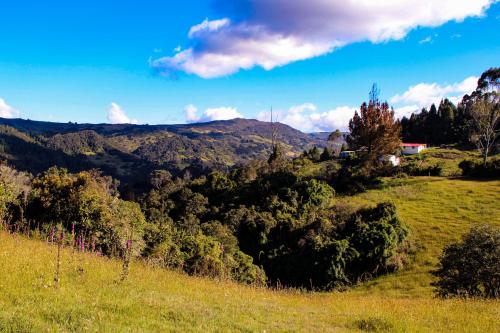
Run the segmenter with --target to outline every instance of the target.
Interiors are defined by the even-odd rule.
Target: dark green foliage
[[[212,276],[229,276],[235,280],[247,283],[261,283],[266,275],[272,285],[279,281],[282,285],[318,289],[326,289],[346,287],[368,278],[393,270],[392,260],[402,246],[407,231],[395,216],[394,206],[384,205],[341,218],[328,208],[335,192],[327,183],[314,179],[304,179],[288,169],[274,171],[265,164],[254,170],[252,177],[242,176],[248,172],[236,170],[229,175],[224,173],[212,173],[208,177],[185,181],[181,184],[168,179],[154,182],[163,185],[153,189],[145,199],[143,205],[147,216],[155,227],[153,232],[146,232],[148,252],[152,260],[164,266],[182,269],[191,274],[200,274]],[[160,233],[165,236],[159,237],[155,234]],[[180,186],[172,186],[175,182]]]
[[[487,162],[485,166],[485,164],[467,160],[460,162],[459,166],[462,170],[462,174],[463,176],[479,178],[500,178],[500,159],[496,159]]]
[[[423,166],[417,161],[413,161],[404,165],[401,169],[402,172],[409,176],[441,176],[442,174],[442,168],[440,165],[428,166]]]
[[[331,216],[318,216],[307,223],[295,229],[289,231],[287,243],[279,244],[268,252],[264,267],[270,279],[290,286],[320,289],[345,288],[383,273],[395,270],[400,268],[392,264],[391,258],[395,257],[402,246],[407,234],[407,228],[396,218],[394,205],[388,204],[381,204],[375,208],[363,210],[351,215],[345,220]]]
[[[439,268],[432,273],[439,279],[433,285],[435,286],[437,295],[441,297],[451,297],[455,296],[462,297],[500,298],[500,229],[488,226],[473,228],[470,232],[463,236],[462,241],[458,243],[452,244],[446,247],[440,259]]]
[[[457,107],[447,99],[443,99],[440,103],[438,108],[433,104],[428,112],[425,108],[419,113],[412,114],[410,118],[404,117],[401,122],[402,124],[403,142],[408,142],[425,143],[431,145],[451,144],[458,142],[466,143],[468,139],[468,127],[469,117],[465,114],[462,106]]]
[[[327,147],[325,147],[321,155],[320,156],[320,161],[326,161],[331,160],[335,157],[334,152],[333,150]]]
[[[389,259],[394,256],[405,239],[408,233],[406,226],[400,222],[396,215],[396,209],[394,205],[386,203],[387,204],[379,204],[376,208],[362,210],[354,214],[345,226],[345,230],[350,236],[350,241],[351,245],[358,253],[355,267],[362,268],[362,271],[350,273],[359,280],[365,273],[377,275],[383,270],[393,270],[399,268],[388,265]]]

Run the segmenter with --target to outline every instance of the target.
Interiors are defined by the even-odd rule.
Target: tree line
[[[483,73],[479,79],[476,90],[469,95],[465,95],[457,107],[448,99],[442,100],[437,108],[433,103],[428,111],[426,107],[419,113],[414,113],[409,117],[403,117],[401,121],[403,141],[423,143],[436,146],[447,144],[460,144],[465,145],[472,144],[476,145],[483,155],[483,163],[486,164],[486,160],[494,145],[500,130],[500,97],[499,93],[500,85],[500,68],[491,68]]]

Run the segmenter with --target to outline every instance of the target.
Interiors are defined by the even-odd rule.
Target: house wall
[[[402,153],[406,155],[411,155],[420,153],[421,151],[425,149],[423,146],[416,146],[418,147],[412,146],[406,146],[408,147],[404,147]]]

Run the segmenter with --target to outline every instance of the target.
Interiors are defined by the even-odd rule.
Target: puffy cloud
[[[187,123],[202,122],[206,122],[218,120],[227,120],[237,118],[243,118],[243,116],[238,112],[236,108],[230,107],[226,107],[208,108],[204,111],[202,115],[198,115],[198,109],[193,105],[191,104],[186,106],[184,110]]]
[[[356,109],[354,107],[344,106],[338,107],[325,112],[318,112],[316,106],[312,102],[290,107],[287,111],[279,110],[275,111],[273,116],[278,121],[305,132],[314,132],[333,131],[337,129],[346,130],[348,126],[349,121],[352,117]],[[257,114],[257,119],[263,121],[270,121],[270,111],[264,111]]]
[[[451,101],[456,104],[461,100],[464,95],[472,92],[477,86],[478,77],[471,76],[465,79],[461,82],[448,85],[442,85],[435,83],[420,83],[411,87],[406,91],[391,98],[390,102],[399,106],[395,110],[402,109],[402,107],[407,108],[403,110],[408,111],[409,106],[415,107],[417,109],[428,107],[433,103],[437,105],[442,99],[447,98]]]
[[[116,103],[112,102],[107,112],[107,117],[108,121],[112,124],[136,124],[139,122],[135,119],[132,119],[128,117],[122,108]]]
[[[20,116],[20,112],[12,107],[6,103],[4,99],[0,98],[0,117],[7,118],[14,118]]]
[[[497,0],[458,1],[454,0],[391,0],[383,1],[361,0],[248,0],[244,1],[224,0],[217,0],[215,8],[220,14],[221,19],[210,21],[208,19],[192,27],[188,34],[192,41],[192,46],[178,52],[173,57],[164,57],[151,61],[151,66],[165,75],[180,71],[206,78],[213,78],[231,74],[243,69],[248,69],[259,66],[267,70],[296,61],[310,58],[325,54],[347,44],[363,41],[379,42],[402,39],[411,30],[417,27],[435,27],[450,21],[461,21],[468,17],[484,15],[485,11]]]
[[[311,103],[304,103],[304,104],[293,106],[289,109],[289,113],[294,114],[303,113],[301,112],[308,111],[316,111],[317,109],[316,105],[315,105]]]

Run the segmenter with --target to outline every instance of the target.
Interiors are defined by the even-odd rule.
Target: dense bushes
[[[482,226],[471,230],[468,234],[464,235],[461,242],[449,245],[444,251],[440,259],[439,268],[433,274],[439,278],[434,284],[437,294],[442,297],[449,297],[453,296],[466,297],[473,297],[496,298],[500,298],[500,230],[497,228]]]
[[[482,178],[496,178],[500,177],[500,159],[497,159],[488,161],[485,166],[483,163],[466,160],[462,161],[459,165],[460,169],[462,169],[462,175],[464,176]]]
[[[144,246],[143,230],[145,223],[144,216],[137,203],[123,201],[119,199],[116,189],[117,185],[111,178],[102,176],[96,171],[81,172],[77,174],[70,174],[64,169],[52,168],[32,180],[28,175],[16,171],[3,165],[0,169],[0,210],[3,226],[13,231],[32,232],[40,233],[53,241],[55,229],[62,227],[71,242],[78,245],[82,250],[93,250],[109,256],[123,256],[128,242],[131,247],[131,254],[136,256],[140,255]]]
[[[397,218],[394,205],[386,204],[351,212],[331,207],[336,193],[325,181],[303,178],[286,162],[278,165],[258,164],[251,170],[245,166],[230,173],[215,172],[200,178],[173,178],[168,171],[155,171],[151,177],[151,190],[140,199],[140,204],[119,199],[116,181],[93,170],[73,174],[64,169],[52,168],[32,179],[7,167],[0,168],[0,211],[4,221],[12,231],[22,228],[36,232],[49,239],[53,238],[55,228],[63,227],[67,241],[76,243],[83,250],[97,251],[108,256],[125,257],[131,244],[131,255],[142,257],[157,266],[184,271],[189,274],[231,279],[239,282],[253,284],[268,284],[313,289],[343,288],[398,268],[399,256],[404,250],[407,229]]]
[[[381,204],[376,207],[364,209],[347,216],[345,220],[338,216],[329,216],[321,215],[296,229],[289,230],[288,241],[283,244],[275,241],[269,243],[263,263],[271,280],[292,286],[321,289],[344,288],[381,274],[399,269],[390,262],[398,262],[394,259],[403,247],[404,241],[407,235],[407,229],[395,215],[395,207],[391,204]]]
[[[182,269],[188,273],[215,276],[230,276],[235,280],[247,283],[260,283],[267,276],[269,283],[287,286],[321,289],[345,287],[366,279],[399,268],[391,263],[398,262],[395,258],[402,249],[407,232],[403,224],[396,218],[394,205],[386,204],[350,214],[339,213],[329,208],[335,192],[329,185],[316,179],[303,179],[286,167],[273,171],[264,165],[254,170],[253,177],[239,177],[247,172],[234,170],[230,175],[218,172],[205,177],[189,181],[173,180],[167,176],[160,181],[154,177],[155,188],[143,199],[143,208],[155,231],[147,234],[147,251],[150,257],[161,265]],[[159,230],[164,230],[165,237],[158,237]]]

